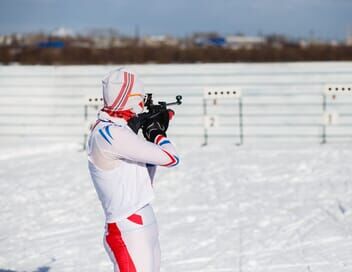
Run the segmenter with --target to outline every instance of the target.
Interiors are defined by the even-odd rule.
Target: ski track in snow
[[[352,155],[351,147],[347,145],[255,146],[214,145],[205,147],[181,148],[181,165],[173,169],[160,169],[155,183],[156,198],[153,203],[159,222],[162,253],[162,272],[190,271],[221,272],[229,271],[248,272],[280,271],[291,272],[306,271],[333,272],[352,271],[352,195],[351,191]],[[19,146],[15,149],[4,148],[0,158],[0,190],[2,194],[0,201],[0,271],[32,272],[81,271],[104,272],[113,271],[103,247],[102,240],[104,224],[103,213],[88,174],[86,156],[78,145],[56,144],[44,146]]]

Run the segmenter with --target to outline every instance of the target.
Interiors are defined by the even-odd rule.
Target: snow
[[[327,110],[339,113],[339,125],[327,127],[328,144],[321,145],[322,93],[324,84],[351,84],[352,62],[332,62],[326,63],[254,64],[135,65],[130,67],[139,73],[144,80],[147,90],[156,94],[155,101],[160,99],[173,100],[176,94],[184,95],[184,104],[176,109],[176,118],[170,126],[170,137],[175,140],[180,151],[181,163],[177,168],[159,169],[155,185],[156,199],[152,202],[159,222],[163,272],[195,271],[214,272],[267,272],[271,271],[298,272],[352,272],[352,266],[352,166],[351,132],[352,128],[351,96],[328,102]],[[67,66],[63,67],[31,66],[0,66],[0,244],[0,272],[107,272],[113,270],[102,243],[104,228],[103,212],[88,173],[86,155],[82,148],[83,135],[89,126],[84,121],[83,108],[86,96],[100,96],[101,77],[116,66]],[[219,126],[210,132],[209,146],[201,146],[204,140],[202,97],[205,86],[210,87],[235,86],[243,90],[245,144],[237,147],[237,105],[226,101],[217,109],[209,104],[208,114],[219,115]],[[274,133],[301,134],[296,139],[264,137]],[[333,144],[333,134],[343,138],[344,142]],[[89,121],[95,118],[95,110],[91,109],[88,114]]]
[[[156,197],[153,203],[159,222],[162,253],[162,272],[191,271],[218,272],[233,271],[283,271],[287,272],[310,271],[329,272],[352,271],[352,239],[351,146],[346,144],[326,145],[302,144],[230,145],[214,144],[205,146],[179,144],[182,163],[178,168],[159,170],[155,185]],[[110,262],[103,248],[102,239],[104,223],[103,213],[88,174],[86,156],[79,145],[62,142],[49,143],[28,143],[24,140],[15,147],[2,146],[0,160],[0,271],[33,272],[51,272],[86,271],[103,272],[113,271]]]

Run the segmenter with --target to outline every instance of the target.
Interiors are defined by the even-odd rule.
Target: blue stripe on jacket
[[[112,144],[105,134],[102,129],[99,129],[99,132],[104,139],[111,145],[112,145]]]

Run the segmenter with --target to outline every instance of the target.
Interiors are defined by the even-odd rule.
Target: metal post
[[[206,98],[203,98],[203,117],[204,133],[204,142],[202,146],[206,146],[208,143],[208,132],[205,122],[205,118],[207,114],[207,102]]]
[[[84,106],[84,127],[87,123],[88,117],[88,106],[86,103]],[[87,149],[86,148],[86,144],[87,138],[88,136],[86,132],[84,133],[83,146],[83,150]]]
[[[243,137],[244,139],[243,130],[243,108],[242,97],[240,97],[239,100],[239,123],[240,141],[240,145],[242,145],[244,140]]]
[[[86,105],[88,104],[84,105],[84,118],[86,122],[88,118],[88,105]]]
[[[322,127],[322,139],[321,144],[325,144],[326,142],[326,126],[325,119]],[[323,94],[323,102],[322,107],[323,111],[323,115],[325,114],[327,106],[326,95],[327,94]]]

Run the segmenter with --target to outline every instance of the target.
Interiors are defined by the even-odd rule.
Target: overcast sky
[[[139,26],[141,34],[170,34],[182,36],[198,31],[216,31],[223,34],[242,33],[249,35],[276,33],[284,34],[294,37],[309,37],[312,32],[318,38],[329,39],[344,39],[348,31],[352,32],[352,0],[172,0],[73,0],[0,0],[0,33],[5,34],[16,32],[49,31],[61,26],[78,31],[88,30],[94,28],[115,28],[125,34],[133,34],[135,27]]]

